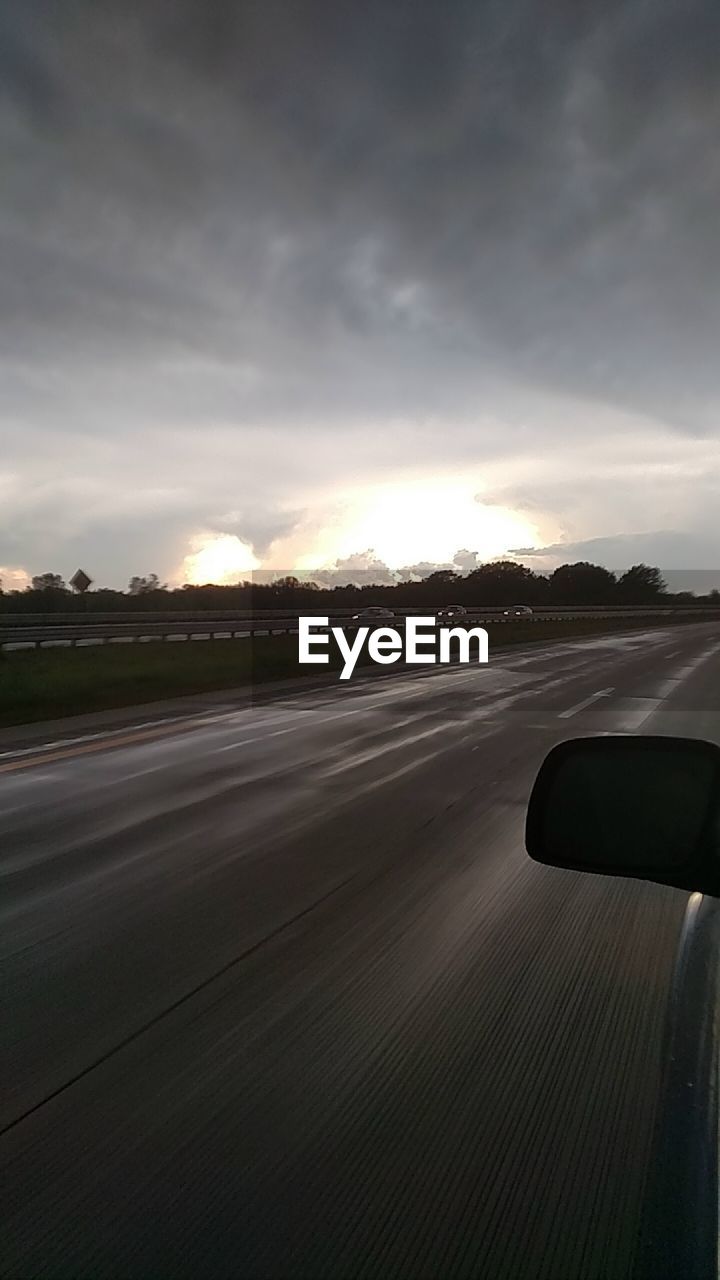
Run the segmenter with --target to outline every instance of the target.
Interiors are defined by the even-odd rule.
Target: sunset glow
[[[377,558],[391,568],[396,569],[421,562],[440,563],[451,561],[458,549],[469,548],[486,560],[505,554],[514,545],[539,545],[536,529],[526,518],[507,508],[484,505],[478,498],[478,480],[454,477],[400,482],[377,486],[352,494],[332,522],[328,521],[317,533],[314,548],[298,560],[298,568],[312,569],[352,556],[366,548],[372,548]]]
[[[191,541],[193,551],[184,558],[179,580],[193,585],[234,583],[258,567],[260,563],[253,554],[251,547],[233,534],[197,534]]]

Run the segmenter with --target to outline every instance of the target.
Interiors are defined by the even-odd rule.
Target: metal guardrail
[[[298,614],[267,614],[250,618],[206,617],[194,615],[176,619],[143,614],[129,622],[111,618],[98,622],[4,627],[0,617],[0,649],[33,648],[52,646],[89,646],[94,644],[203,639],[246,639],[256,635],[279,635],[296,633],[298,629]],[[541,611],[520,619],[505,615],[502,609],[472,611],[451,619],[438,621],[438,625],[454,626],[499,625],[520,621],[526,625],[550,621],[571,621],[585,618],[660,617],[667,616],[720,617],[716,610],[634,608],[620,611],[616,609],[586,609]],[[403,627],[407,616],[419,616],[413,612],[384,619],[357,619],[348,612],[329,615],[329,625],[352,629],[365,625]],[[432,609],[422,616],[435,616]],[[304,612],[299,616],[313,616]],[[315,614],[324,618],[328,614]]]

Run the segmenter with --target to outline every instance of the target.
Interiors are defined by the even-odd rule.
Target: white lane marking
[[[662,698],[632,698],[626,700],[620,711],[620,726],[611,732],[634,734],[662,705]]]
[[[630,701],[641,706],[640,710],[626,712],[622,720],[634,733],[662,706],[663,702],[677,690],[696,670],[700,666],[715,655],[720,649],[720,642],[715,642],[706,648],[675,672],[675,677],[663,681],[657,691],[655,698],[631,699]]]
[[[415,760],[391,773],[382,776],[353,790],[353,800],[389,784],[421,767],[425,764],[437,759],[437,753],[433,752]]]
[[[600,698],[605,697],[614,692],[614,686],[609,688],[595,692],[587,698],[568,709],[558,714],[558,718],[569,718],[592,704]]]
[[[668,678],[661,682],[655,694],[656,699],[663,700],[674,693],[676,689],[694,673],[700,666],[717,653],[720,648],[720,644],[714,643],[706,648],[675,671],[674,677]]]
[[[293,731],[290,727],[285,729],[275,730],[268,734],[248,738],[240,739],[225,746],[216,748],[215,754],[219,754],[261,741],[266,741],[271,738],[284,735]]]
[[[675,678],[669,678],[661,683],[656,692],[655,697],[661,700],[665,698],[675,690],[682,682],[683,677],[679,675]]]
[[[238,748],[247,745],[293,732],[306,732],[307,724],[303,722],[292,726],[250,738],[240,739],[225,746],[216,748],[214,753],[217,754]],[[317,726],[326,724],[355,715],[367,713],[370,708],[362,707],[342,712],[336,715],[313,721],[313,729]]]
[[[402,739],[398,742],[391,742],[382,747],[371,748],[355,755],[348,760],[332,766],[324,770],[323,776],[327,778],[336,776],[361,766],[389,753],[401,750],[418,742],[434,736],[440,733],[447,733],[448,729],[446,723]]]

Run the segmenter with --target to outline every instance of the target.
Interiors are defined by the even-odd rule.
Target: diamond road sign
[[[70,580],[70,584],[77,592],[82,593],[88,589],[92,582],[92,580],[86,572],[79,568]]]

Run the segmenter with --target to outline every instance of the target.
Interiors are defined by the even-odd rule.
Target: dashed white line
[[[569,718],[592,704],[599,699],[607,696],[614,692],[614,687],[610,687],[596,692],[585,699],[559,714],[557,718]]]

